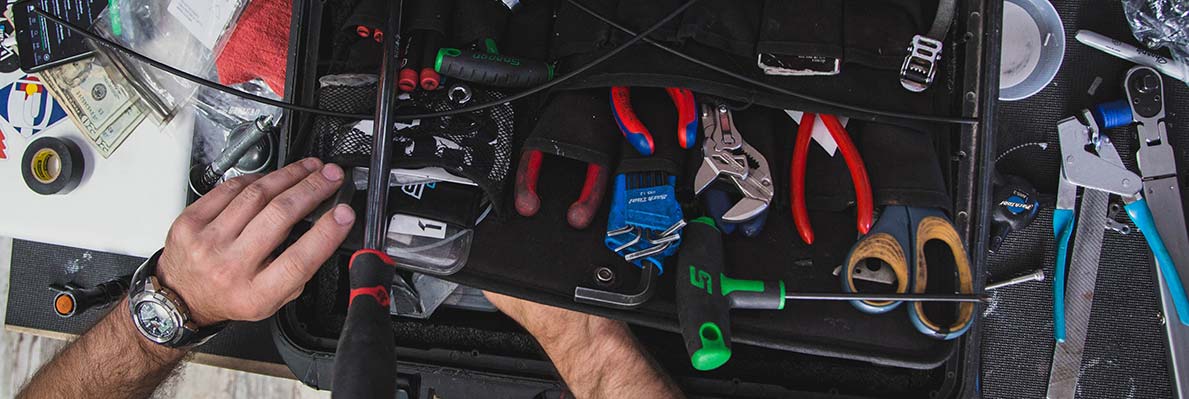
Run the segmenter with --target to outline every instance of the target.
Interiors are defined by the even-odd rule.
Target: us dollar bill
[[[126,139],[145,118],[148,113],[139,96],[123,76],[106,68],[95,58],[89,58],[46,70],[41,73],[41,80],[63,107],[74,123],[95,146],[104,158],[109,157]]]

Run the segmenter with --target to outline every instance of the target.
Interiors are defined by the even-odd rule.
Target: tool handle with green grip
[[[691,221],[682,232],[684,242],[677,258],[676,302],[680,328],[692,366],[697,370],[706,371],[715,369],[726,363],[731,355],[729,311],[731,306],[730,300],[722,292],[718,282],[723,275],[724,261],[721,234],[710,218],[703,217]]]
[[[517,57],[453,48],[443,48],[438,51],[434,68],[439,74],[471,82],[498,87],[509,87],[514,88],[535,86],[547,82],[553,78],[553,67],[542,61],[522,59]]]

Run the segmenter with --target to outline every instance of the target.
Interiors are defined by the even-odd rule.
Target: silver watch
[[[204,343],[225,327],[225,323],[202,327],[196,326],[184,301],[173,291],[163,285],[156,275],[157,263],[163,250],[159,250],[135,271],[131,282],[128,296],[130,310],[133,323],[141,334],[151,341],[172,348],[192,347]]]

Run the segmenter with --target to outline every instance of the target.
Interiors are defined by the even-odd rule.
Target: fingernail
[[[348,225],[352,223],[355,218],[355,214],[351,207],[345,204],[341,204],[336,206],[333,210],[333,217],[336,222],[341,225]]]
[[[327,179],[331,181],[337,181],[343,178],[344,173],[342,169],[337,165],[333,164],[327,164],[322,167],[322,175]]]
[[[306,171],[312,172],[317,171],[321,166],[321,162],[316,158],[307,158],[302,161],[302,166],[308,170]]]

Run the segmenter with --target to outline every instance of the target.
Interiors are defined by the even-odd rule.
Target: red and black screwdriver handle
[[[393,280],[395,263],[383,252],[373,249],[361,249],[352,255],[348,268],[350,288],[347,315],[336,353],[336,361],[352,361],[351,368],[335,368],[333,396],[337,398],[368,398],[391,397],[396,390],[395,360],[396,356],[394,336],[389,319],[390,289]]]
[[[391,127],[396,115],[398,86],[399,54],[397,32],[401,32],[400,25],[404,0],[388,0],[385,31],[391,33],[384,38],[373,130],[371,158],[369,164],[368,187],[363,223],[364,230],[363,247],[352,256],[348,268],[350,293],[346,319],[338,341],[332,375],[334,388],[332,398],[385,398],[395,396],[397,383],[395,339],[389,318],[390,288],[395,276],[395,264],[382,250],[385,242],[387,226],[386,210],[391,162],[393,151]]]
[[[782,310],[785,304],[785,287],[783,281],[767,281],[734,279],[725,275],[722,235],[711,218],[701,217],[691,221],[682,232],[683,242],[678,257],[678,271],[676,287],[676,301],[680,328],[692,366],[699,371],[713,370],[725,364],[731,356],[730,309]]]

